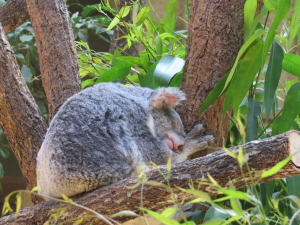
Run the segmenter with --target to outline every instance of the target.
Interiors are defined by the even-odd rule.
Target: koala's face
[[[182,122],[179,116],[176,112],[176,111],[171,108],[160,108],[158,109],[152,109],[152,110],[151,114],[154,120],[154,128],[157,136],[161,139],[165,141],[170,149],[175,152],[180,153],[182,152],[182,148],[179,147],[184,145],[184,143],[185,133],[183,127]]]

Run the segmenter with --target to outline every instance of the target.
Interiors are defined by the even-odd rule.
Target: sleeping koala
[[[63,194],[71,196],[114,183],[132,175],[143,165],[151,161],[159,165],[166,164],[170,154],[172,151],[172,163],[177,163],[186,160],[188,156],[215,142],[212,135],[201,136],[204,132],[203,125],[198,125],[186,138],[180,117],[173,108],[185,99],[184,93],[176,88],[160,88],[153,90],[146,88],[125,86],[113,83],[101,83],[78,93],[67,100],[61,107],[51,122],[44,141],[38,154],[37,160],[38,186],[40,186],[40,193],[52,197],[59,197]]]

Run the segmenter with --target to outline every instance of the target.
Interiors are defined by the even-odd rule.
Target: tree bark
[[[197,197],[184,193],[175,188],[175,185],[184,188],[189,188],[189,180],[192,179],[195,184],[203,177],[207,178],[207,172],[223,187],[229,187],[229,179],[231,179],[237,189],[244,187],[245,183],[242,176],[237,161],[221,150],[206,156],[181,163],[172,165],[171,174],[169,180],[171,184],[179,202],[183,200],[189,201]],[[296,151],[300,148],[300,132],[292,130],[280,135],[258,141],[249,142],[242,146],[249,157],[248,163],[253,177],[257,180],[263,172],[269,169],[292,154],[297,153],[286,166],[273,176],[259,181],[262,182],[299,175],[300,159],[300,153]],[[133,189],[127,189],[126,186],[133,186],[136,182],[136,177],[130,177],[116,183],[96,190],[89,193],[73,197],[74,201],[98,212],[106,216],[112,216],[113,214],[122,210],[131,210],[136,212],[140,211],[135,207],[140,205],[141,187]],[[15,214],[4,217],[0,219],[0,224],[24,224],[28,225],[35,224],[43,224],[48,218],[48,213],[53,209],[58,208],[58,203],[51,201],[47,201],[29,208],[25,208],[21,210],[15,222]],[[153,210],[157,210],[172,205],[168,192],[164,189],[152,186],[145,185],[143,191],[143,207]],[[58,223],[86,215],[81,209],[69,207],[57,222]],[[165,183],[164,179],[157,170],[152,170],[148,175],[148,180],[153,180],[159,182]],[[216,193],[211,186],[200,185],[200,190],[208,193],[213,197]],[[251,185],[247,169],[244,165],[243,169],[247,182]],[[239,147],[233,147],[230,150],[237,154]],[[166,174],[166,166],[159,166],[163,173]],[[123,222],[129,219],[123,217],[118,221]],[[103,221],[96,221],[92,224],[103,224]]]
[[[42,143],[47,130],[47,126],[35,101],[29,90],[25,81],[20,71],[13,51],[5,35],[4,30],[0,24],[0,124],[5,135],[8,140],[15,155],[19,163],[22,172],[30,188],[36,187],[36,160],[37,154]]]
[[[26,0],[35,36],[39,58],[42,80],[45,90],[48,102],[49,116],[50,121],[56,113],[61,105],[70,97],[81,90],[81,83],[79,75],[78,64],[74,38],[70,20],[65,0]]]
[[[124,33],[127,35],[128,32],[127,31],[125,27],[121,26],[120,27],[120,28],[120,30],[118,26],[117,25],[114,29],[114,33],[113,35],[111,44],[109,49],[109,53],[114,54],[114,53],[116,49],[117,48],[121,50],[124,48],[127,43],[127,39],[125,38],[121,38],[123,39],[115,40],[123,36],[125,36]],[[133,45],[129,48],[124,51],[123,55],[136,56],[139,48],[139,44],[135,44],[135,49]],[[121,9],[125,4],[129,5],[131,2],[131,0],[119,0],[118,3],[118,9]],[[122,18],[125,22],[130,23],[132,22],[132,8],[130,12],[126,17]],[[140,3],[143,8],[145,5],[146,0],[140,0]]]
[[[209,1],[191,0],[190,16],[186,54],[186,63],[182,80],[181,88],[186,94],[187,100],[180,106],[176,108],[180,115],[187,133],[199,122],[205,124],[212,129],[217,140],[217,146],[221,147],[224,139],[226,141],[229,129],[231,110],[229,110],[222,120],[222,113],[225,96],[222,97],[204,112],[199,121],[199,113],[203,102],[219,81],[231,68],[242,45],[244,37],[243,14],[245,0],[240,1],[234,0]],[[195,155],[195,157],[207,154],[208,150]],[[262,1],[258,2],[258,13],[262,7]]]
[[[1,22],[4,29],[4,31],[7,35],[9,33],[25,22],[30,19],[29,15],[27,11],[27,5],[25,0],[9,0],[1,7],[0,8],[0,24]]]

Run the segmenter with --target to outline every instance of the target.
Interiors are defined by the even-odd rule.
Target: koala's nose
[[[178,149],[180,147],[184,145],[184,141],[182,140],[178,140],[180,141],[175,141],[173,144],[174,149]]]

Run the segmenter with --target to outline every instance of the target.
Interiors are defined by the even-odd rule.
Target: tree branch
[[[70,19],[65,0],[26,0],[28,11],[30,15],[35,36],[39,58],[42,80],[48,102],[49,118],[51,120],[58,110],[61,105],[70,97],[81,90],[81,81],[79,75],[79,70],[74,38]]]
[[[249,157],[248,163],[252,172],[252,176],[259,178],[261,174],[289,156],[294,153],[297,153],[288,164],[275,175],[260,181],[265,182],[271,180],[280,179],[300,174],[300,153],[298,151],[300,147],[300,133],[296,131],[290,131],[283,134],[259,141],[255,141],[247,143],[243,146]],[[229,179],[231,179],[237,189],[244,187],[246,182],[243,179],[236,160],[232,158],[221,150],[206,156],[181,163],[173,165],[169,181],[173,187],[176,185],[183,188],[189,188],[188,182],[191,178],[194,183],[209,173],[222,187],[229,187]],[[116,183],[79,196],[73,197],[73,200],[77,203],[92,209],[103,215],[110,216],[122,210],[130,210],[138,212],[140,211],[135,207],[140,205],[140,195],[141,187],[134,189],[128,189],[125,187],[133,185],[137,182],[135,177],[130,177]],[[58,207],[58,203],[51,201],[47,201],[29,208],[25,208],[21,210],[15,222],[15,214],[4,217],[0,219],[0,224],[24,224],[28,225],[35,224],[42,224],[47,220],[49,211]],[[172,205],[169,193],[164,189],[152,186],[145,185],[143,191],[143,207],[153,210],[157,210]],[[58,223],[77,217],[82,217],[87,214],[78,208],[68,208],[57,222]],[[196,196],[185,194],[175,188],[173,189],[177,196],[178,201],[188,201],[194,199]],[[153,170],[148,174],[148,179],[164,183],[164,179],[158,171]],[[200,190],[205,191],[213,197],[215,193],[211,186],[207,186],[201,185]],[[246,168],[244,168],[244,172],[247,181],[251,186],[251,182]],[[166,174],[166,166],[160,166],[162,172]],[[230,150],[238,152],[238,147],[234,147]],[[121,218],[120,221],[123,222],[131,218]],[[103,222],[99,221],[92,224],[102,224]]]
[[[0,8],[0,24],[1,22],[4,29],[4,32],[7,34],[14,30],[25,22],[30,19],[29,15],[27,11],[27,5],[25,0],[9,0],[1,7]]]
[[[4,30],[0,23],[0,124],[4,133],[7,138],[18,161],[23,174],[30,188],[36,187],[36,160],[37,154],[42,143],[47,130],[47,126],[35,101],[29,90],[25,81],[20,71],[13,51],[6,37]]]

